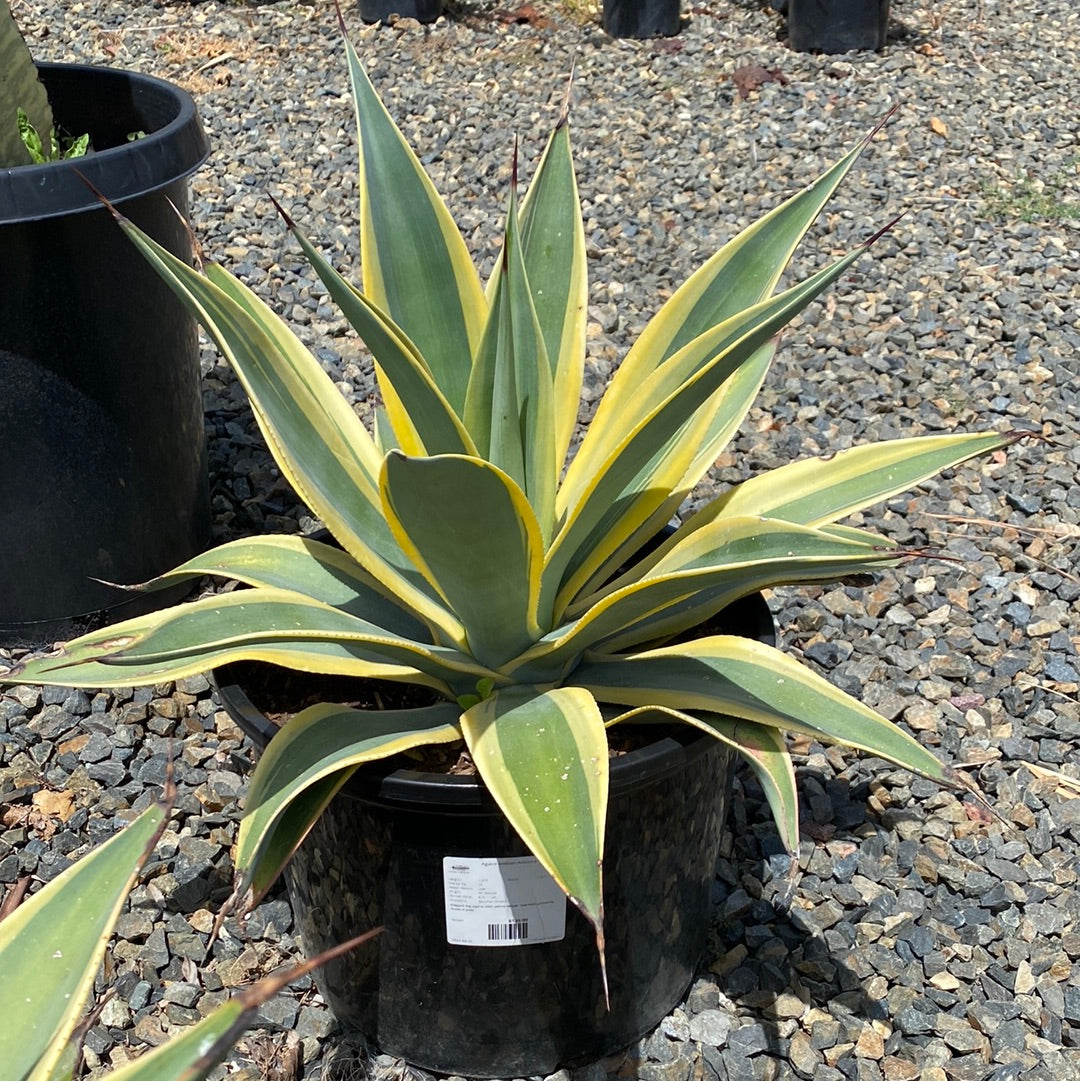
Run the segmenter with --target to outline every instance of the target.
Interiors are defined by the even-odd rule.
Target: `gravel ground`
[[[898,112],[807,241],[803,270],[847,248],[902,211],[906,216],[833,294],[792,325],[758,404],[713,478],[722,485],[797,456],[893,435],[990,426],[1042,433],[1002,456],[956,470],[875,512],[872,523],[903,544],[933,545],[945,553],[871,584],[782,591],[770,597],[784,645],[954,761],[987,793],[1003,821],[906,774],[808,743],[797,748],[806,822],[795,889],[759,790],[743,775],[716,882],[717,914],[708,953],[687,998],[639,1047],[573,1074],[574,1081],[799,1078],[821,1081],[1061,1081],[1080,1078],[1080,659],[1078,294],[1080,255],[1076,73],[1080,19],[1074,0],[897,2],[885,52],[821,58],[789,51],[779,15],[748,0],[711,0],[694,8],[680,37],[651,43],[611,42],[593,25],[538,1],[525,22],[485,6],[465,6],[430,29],[408,23],[368,30],[344,13],[376,82],[488,265],[494,254],[515,132],[528,175],[576,64],[573,120],[592,276],[588,394],[595,399],[615,361],[662,298],[735,229],[808,180],[895,105]],[[14,687],[0,698],[0,889],[26,873],[46,881],[148,803],[177,753],[178,814],[120,926],[105,980],[119,989],[86,1039],[92,1075],[195,1019],[236,985],[296,954],[289,905],[278,893],[241,928],[232,923],[202,965],[212,912],[228,892],[231,842],[252,752],[201,679],[114,695]],[[371,395],[370,367],[285,234],[265,194],[271,191],[342,267],[356,262],[353,124],[332,10],[325,4],[42,2],[13,4],[39,58],[115,64],[173,78],[195,91],[215,152],[192,184],[202,246],[280,307],[363,411]],[[234,380],[207,351],[205,393],[217,539],[313,525],[277,477]],[[221,1074],[237,1078],[427,1077],[342,1039],[310,981],[279,997]],[[739,91],[747,65],[761,65],[774,79]]]

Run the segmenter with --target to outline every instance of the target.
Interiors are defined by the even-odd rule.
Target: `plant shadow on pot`
[[[528,852],[476,777],[422,772],[404,755],[359,768],[306,838],[285,874],[297,924],[308,954],[347,938],[353,926],[387,926],[374,948],[342,958],[324,968],[317,983],[342,1023],[366,1034],[384,1051],[427,1069],[476,1077],[524,1076],[589,1062],[625,1047],[655,1026],[686,992],[704,948],[711,915],[714,872],[731,784],[732,754],[715,739],[684,726],[632,726],[640,745],[613,757],[604,866],[605,938],[612,1009],[605,1006],[593,929],[563,897],[546,925],[561,937],[541,942],[534,921],[480,925],[484,945],[448,944],[447,881],[481,861],[528,858]],[[265,665],[236,664],[215,673],[222,704],[256,742],[264,747],[276,728],[250,701],[260,693],[252,681],[276,671]],[[729,607],[714,630],[768,639],[774,638],[771,614],[758,594]],[[351,690],[340,683],[319,688],[318,700],[337,700]],[[311,687],[311,678],[285,673],[284,685]],[[274,689],[267,681],[260,690],[272,706]],[[288,706],[290,712],[308,703],[302,698]]]

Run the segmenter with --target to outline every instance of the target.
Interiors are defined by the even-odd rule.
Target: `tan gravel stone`
[[[799,1030],[792,1038],[789,1045],[789,1057],[792,1065],[797,1072],[804,1077],[811,1078],[817,1068],[824,1060],[823,1054],[812,1046],[809,1036]]]
[[[855,1054],[857,1058],[870,1059],[879,1062],[884,1056],[884,1041],[881,1035],[871,1027],[867,1025],[860,1034],[855,1046]]]
[[[836,1044],[836,1045],[823,1051],[823,1055],[827,1064],[834,1067],[838,1061],[854,1049],[855,1044],[851,1042]]]
[[[929,982],[935,987],[939,989],[948,991],[955,990],[961,986],[961,981],[951,973],[946,971],[937,973],[929,978]]]
[[[881,1063],[884,1081],[918,1081],[920,1074],[920,1068],[912,1062],[889,1055]]]
[[[779,1019],[799,1019],[807,1012],[807,1004],[795,994],[785,992],[778,995],[773,1006],[773,1013]]]
[[[1036,981],[1029,963],[1025,960],[1019,963],[1017,970],[1014,990],[1017,995],[1028,994],[1032,992],[1036,986]]]

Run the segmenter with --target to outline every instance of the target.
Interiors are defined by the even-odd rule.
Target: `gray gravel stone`
[[[764,1025],[751,1023],[729,1033],[727,1044],[731,1057],[742,1058],[748,1058],[767,1050],[772,1041]]]
[[[690,1020],[689,1029],[689,1036],[691,1040],[710,1045],[718,1048],[723,1046],[727,1040],[732,1026],[732,1015],[719,1009],[708,1009],[699,1013]]]

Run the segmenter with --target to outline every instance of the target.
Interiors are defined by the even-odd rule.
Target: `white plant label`
[[[534,857],[528,856],[503,859],[447,856],[443,860],[447,943],[454,945],[497,947],[560,941],[565,937],[566,897],[550,875]]]

